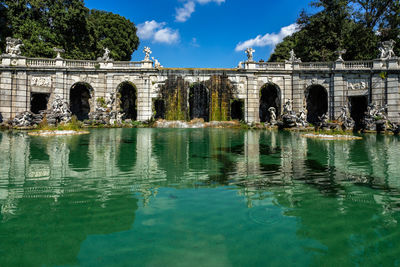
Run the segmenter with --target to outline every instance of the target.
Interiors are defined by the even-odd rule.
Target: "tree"
[[[138,49],[139,40],[136,34],[137,29],[131,21],[119,15],[108,12],[96,10],[91,10],[89,17],[89,22],[94,34],[95,47],[96,51],[96,56],[99,57],[103,55],[103,48],[107,48],[111,51],[110,55],[115,60],[130,60],[133,52]]]
[[[136,35],[136,29],[133,23],[126,19],[108,12],[96,11],[91,12],[85,6],[83,0],[5,0],[0,3],[0,14],[4,14],[0,19],[0,27],[5,17],[5,27],[0,28],[1,46],[4,52],[5,44],[5,36],[11,36],[22,39],[24,44],[22,51],[22,55],[30,57],[43,57],[50,58],[56,56],[53,47],[57,47],[65,49],[64,57],[72,59],[95,59],[103,53],[103,46],[107,46],[111,51],[111,55],[117,60],[129,60],[132,53],[137,49],[139,41]]]
[[[335,52],[339,49],[346,49],[347,53],[343,56],[345,60],[355,60],[372,59],[377,57],[378,52],[377,48],[380,41],[391,39],[398,40],[399,33],[399,0],[320,0],[312,2],[312,6],[322,9],[314,14],[310,15],[303,11],[300,15],[297,22],[300,26],[300,31],[284,39],[282,43],[278,44],[269,61],[281,61],[288,58],[290,49],[294,49],[298,57],[305,61],[334,61],[337,57]]]

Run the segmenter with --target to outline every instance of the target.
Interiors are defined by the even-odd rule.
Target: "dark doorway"
[[[153,100],[154,112],[155,112],[154,119],[165,119],[165,103],[163,99],[155,99]]]
[[[244,100],[238,99],[233,99],[231,105],[231,119],[233,120],[244,121]]]
[[[362,127],[362,122],[368,107],[368,97],[366,96],[351,96],[353,97],[349,97],[350,108],[350,112],[351,116],[355,122],[355,129],[358,130]]]
[[[195,84],[190,87],[189,96],[189,106],[190,118],[191,120],[196,118],[200,118],[205,120],[203,121],[209,121],[209,99],[210,99],[208,90],[204,85],[200,84]]]
[[[128,82],[124,82],[119,86],[118,93],[119,91],[120,101],[120,112],[124,113],[123,119],[127,119],[136,120],[137,118],[137,109],[136,104],[137,96],[136,89],[134,85]]]
[[[318,122],[319,122],[319,117],[320,117],[328,112],[328,97],[326,89],[323,86],[319,85],[313,85],[307,90],[306,95],[307,108],[308,114],[307,119],[309,123],[313,123],[314,124]]]
[[[82,121],[89,118],[88,113],[89,115],[90,109],[90,105],[89,100],[90,102],[91,96],[90,91],[92,90],[91,88],[88,84],[82,83],[78,83],[74,85],[73,85],[70,91],[70,109],[72,113],[72,114],[76,116],[78,120]]]
[[[31,93],[31,112],[35,114],[39,114],[39,112],[43,110],[47,110],[47,107],[50,94],[40,93]]]
[[[268,110],[271,106],[275,108],[277,117],[279,117],[281,108],[280,107],[280,92],[279,88],[275,85],[271,83],[270,83],[263,86],[260,91],[260,105],[259,110],[260,122],[269,122],[270,120],[270,114]]]

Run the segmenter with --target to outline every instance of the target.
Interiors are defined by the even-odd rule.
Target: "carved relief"
[[[31,86],[47,87],[51,87],[52,83],[52,81],[51,77],[33,77],[31,80]]]
[[[369,88],[369,84],[367,80],[353,79],[355,80],[348,80],[347,85],[348,90],[367,90]]]

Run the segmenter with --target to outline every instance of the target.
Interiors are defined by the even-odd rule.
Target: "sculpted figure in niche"
[[[276,109],[274,107],[270,107],[268,110],[270,114],[270,123],[271,125],[275,125],[277,121],[276,120],[277,116],[276,115]]]
[[[290,114],[292,111],[292,101],[289,99],[287,99],[285,104],[284,107],[284,114]]]

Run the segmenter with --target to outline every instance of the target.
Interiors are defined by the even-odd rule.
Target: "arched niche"
[[[124,113],[123,119],[126,119],[137,120],[137,89],[136,87],[133,83],[125,81],[127,82],[123,82],[118,86],[117,91],[119,109],[120,112]]]
[[[209,121],[210,96],[208,88],[203,84],[199,83],[196,83],[189,87],[189,111],[190,119],[200,118],[204,120],[205,121]]]
[[[93,91],[93,88],[87,83],[82,82],[78,82],[73,85],[70,90],[70,109],[72,113],[72,114],[76,116],[78,120],[82,121],[87,119],[89,118],[89,114],[91,111],[91,103]]]
[[[308,114],[307,115],[307,121],[314,124],[318,122],[319,122],[319,117],[320,117],[328,112],[328,94],[326,89],[321,85],[312,85],[306,89],[305,95],[307,107]]]
[[[280,116],[281,108],[281,91],[279,87],[275,84],[273,83],[266,83],[260,90],[260,103],[259,110],[260,122],[269,122],[270,118],[269,108],[274,107],[276,111],[276,115],[279,117]]]

